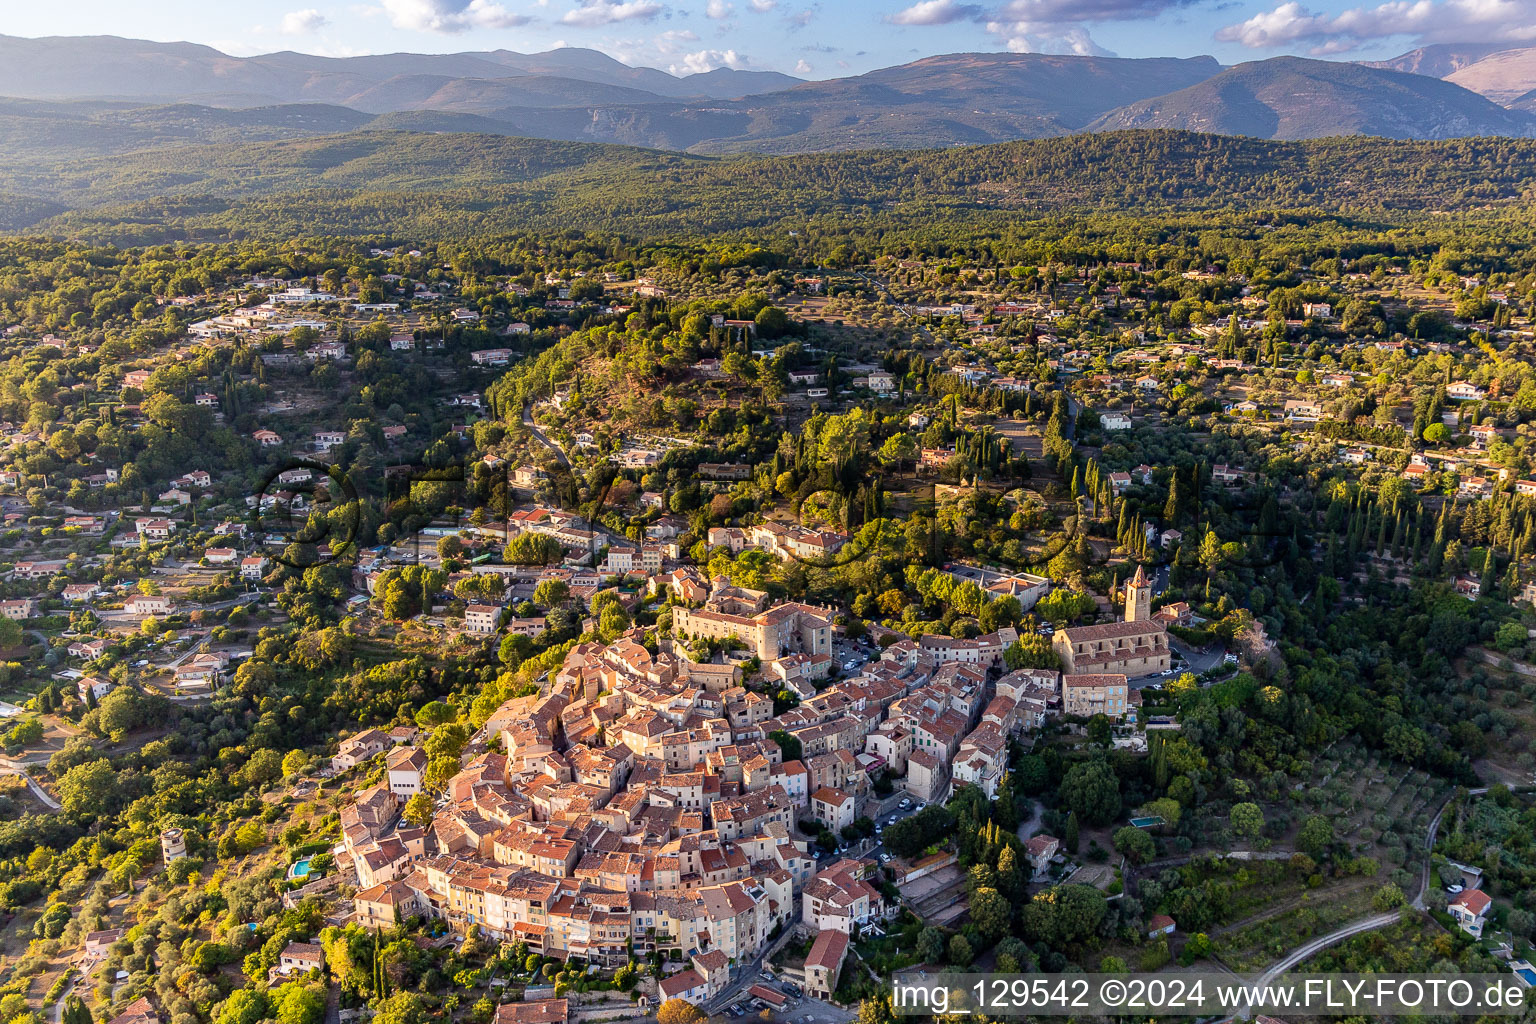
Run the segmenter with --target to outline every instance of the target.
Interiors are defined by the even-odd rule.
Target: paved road
[[[1258,984],[1270,984],[1283,973],[1319,952],[1352,936],[1389,926],[1400,919],[1400,912],[1394,911],[1380,914],[1351,923],[1324,936],[1312,940],[1288,954],[1269,968],[1260,978]]]
[[[0,758],[0,775],[13,775],[21,778],[36,797],[50,810],[56,812],[62,810],[62,805],[41,788],[33,778],[28,774],[24,765],[9,759]]]
[[[1207,648],[1193,648],[1175,639],[1170,636],[1170,648],[1185,659],[1187,666],[1166,677],[1156,674],[1132,678],[1127,681],[1131,689],[1138,689],[1167,682],[1186,671],[1198,676],[1210,669],[1220,666],[1226,653],[1224,647],[1218,643],[1214,643]]]
[[[759,975],[763,968],[764,956],[760,953],[750,961],[737,966],[737,975],[716,998],[707,1002],[704,1008],[712,1015],[719,1012],[744,994],[746,989],[752,985],[764,981]]]
[[[561,447],[549,438],[534,421],[531,410],[531,405],[526,405],[522,411],[522,423],[529,430],[533,437],[553,452],[560,463],[568,469],[572,464]]]
[[[69,972],[70,980],[51,1009],[51,1019],[57,1024],[61,1022],[65,1003],[78,984],[78,976],[72,966],[65,969]]]
[[[1193,648],[1177,640],[1171,640],[1171,648],[1182,655],[1188,664],[1188,670],[1198,676],[1203,673],[1222,664],[1226,651],[1220,643],[1213,643],[1206,648]]]
[[[1312,940],[1292,951],[1268,968],[1259,980],[1259,984],[1269,984],[1282,974],[1319,952],[1353,936],[1389,926],[1400,919],[1400,911],[1393,911],[1374,915],[1349,923],[1330,933]],[[1421,912],[1426,909],[1426,899],[1431,880],[1430,856],[1443,814],[1451,799],[1447,798],[1438,809],[1427,830],[1423,845],[1425,855],[1418,892],[1410,904],[1412,908]],[[1469,795],[1480,795],[1487,792],[1486,787],[1468,790]]]

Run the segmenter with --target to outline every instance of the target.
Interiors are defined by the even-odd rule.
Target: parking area
[[[1218,642],[1203,648],[1192,648],[1176,640],[1170,640],[1172,655],[1170,669],[1164,672],[1133,678],[1127,681],[1133,690],[1158,684],[1187,672],[1199,676],[1211,669],[1224,665],[1228,667],[1236,666],[1237,655],[1227,652]]]
[[[857,1015],[816,998],[806,996],[800,987],[788,979],[777,977],[772,971],[764,970],[752,979],[743,979],[744,986],[735,999],[720,1010],[720,1014],[728,1018],[741,1020],[750,1017],[769,1020],[781,1024],[845,1024]],[[770,1016],[763,1017],[765,1009]]]
[[[786,980],[768,982],[759,980],[736,1000],[724,1008],[723,1016],[739,1020],[751,1017],[762,1019],[764,1009],[771,1014],[767,1019],[779,1024],[845,1024],[857,1015],[816,998],[805,996],[799,987]],[[754,990],[763,990],[783,999],[782,1003],[761,994],[754,994]]]
[[[926,807],[925,803],[903,796],[895,808],[875,817],[871,815],[875,822],[876,832],[874,836],[858,840],[852,843],[842,842],[836,851],[818,854],[818,866],[822,867],[836,859],[843,856],[874,860],[883,865],[889,863],[891,856],[884,848],[881,838],[886,828]]]
[[[838,668],[844,676],[856,675],[866,663],[879,657],[880,647],[867,637],[854,640],[839,637],[833,640],[832,655]]]

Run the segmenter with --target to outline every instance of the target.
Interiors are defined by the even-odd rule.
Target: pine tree
[[[65,1001],[60,1018],[60,1024],[92,1024],[92,1017],[83,1000],[78,996],[71,994]]]
[[[1168,527],[1175,527],[1179,519],[1181,497],[1179,473],[1176,469],[1171,479],[1169,494],[1163,510],[1163,517]]]
[[[1069,814],[1065,828],[1064,845],[1068,851],[1075,854],[1079,845],[1079,825],[1076,812],[1072,810]]]
[[[1151,754],[1152,768],[1156,787],[1159,792],[1165,792],[1168,784],[1170,771],[1167,756],[1165,737],[1160,732],[1156,736]]]

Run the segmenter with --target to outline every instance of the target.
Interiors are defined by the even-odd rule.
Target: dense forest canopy
[[[11,229],[139,242],[181,237],[261,237],[321,233],[468,237],[520,229],[560,231],[574,226],[676,237],[679,233],[748,230],[781,234],[849,223],[892,229],[939,225],[997,230],[1060,210],[1251,211],[1297,210],[1406,219],[1517,210],[1536,180],[1536,140],[1479,138],[1430,143],[1354,138],[1292,143],[1159,131],[1118,133],[951,149],[711,159],[622,147],[478,135],[370,132],[267,143],[169,148],[84,161],[0,163],[0,224]]]

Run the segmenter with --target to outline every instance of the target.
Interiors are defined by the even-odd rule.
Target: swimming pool
[[[1536,987],[1536,969],[1530,968],[1517,968],[1514,973],[1528,986]]]
[[[1165,819],[1160,816],[1147,816],[1143,817],[1137,817],[1130,819],[1130,824],[1137,828],[1146,828],[1158,826],[1165,824]]]
[[[288,874],[291,879],[299,879],[307,877],[310,871],[310,858],[305,857],[296,862],[291,867]]]

